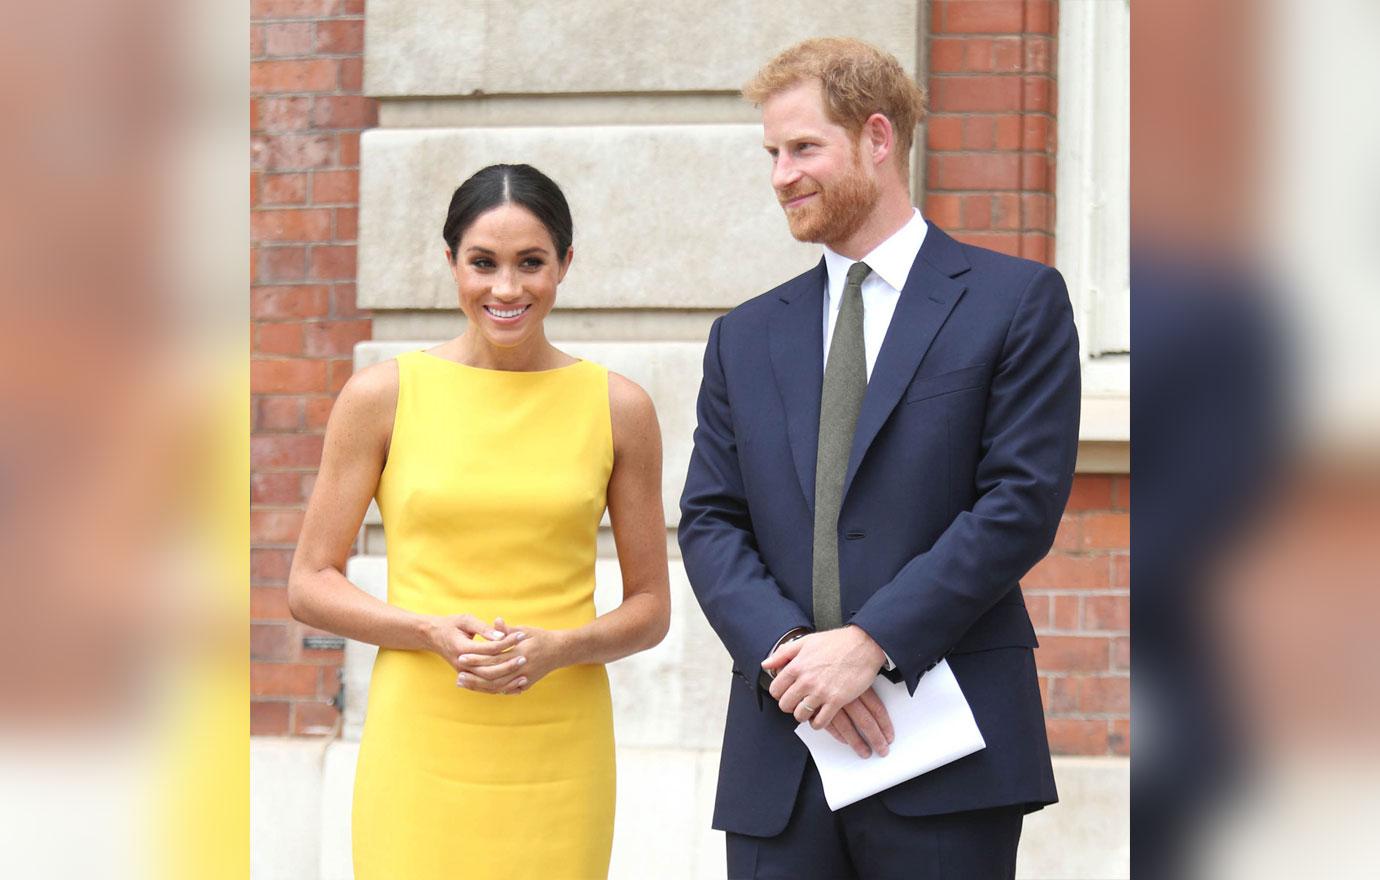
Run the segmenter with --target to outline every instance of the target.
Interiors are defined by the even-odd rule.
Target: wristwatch
[[[815,631],[806,627],[797,627],[790,630],[777,641],[767,656],[769,657],[782,647],[787,644],[811,634]],[[771,680],[776,677],[776,672],[773,670],[764,670]]]
[[[769,657],[786,644],[811,634],[815,631],[807,627],[796,627],[786,632],[775,644],[767,656]],[[763,691],[770,691],[771,681],[777,676],[774,671],[759,668],[758,684]]]

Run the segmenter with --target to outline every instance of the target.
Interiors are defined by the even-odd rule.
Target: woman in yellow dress
[[[554,182],[529,165],[493,165],[478,172],[455,191],[444,227],[446,257],[468,325],[463,334],[426,352],[412,352],[356,373],[341,391],[327,428],[322,462],[302,528],[289,582],[291,613],[306,624],[378,645],[358,763],[353,808],[353,849],[356,880],[448,880],[480,871],[508,878],[594,878],[608,875],[614,808],[614,750],[611,704],[604,664],[656,645],[669,628],[669,599],[659,428],[649,396],[629,379],[555,349],[542,327],[572,260],[573,225],[565,198]],[[387,539],[388,601],[380,602],[344,579],[345,563],[371,497],[378,500]],[[593,601],[597,530],[608,507],[625,591],[620,607],[597,617]]]

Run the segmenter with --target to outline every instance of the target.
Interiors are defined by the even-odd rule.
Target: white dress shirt
[[[888,329],[903,287],[927,233],[927,224],[917,209],[913,209],[912,217],[907,223],[861,259],[873,270],[862,282],[861,293],[864,309],[863,323],[866,370],[869,378]],[[824,251],[827,273],[824,309],[824,362],[827,366],[829,348],[839,312],[848,269],[855,262],[825,246]]]

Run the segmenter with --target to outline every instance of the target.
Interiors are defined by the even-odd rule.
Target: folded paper
[[[819,771],[829,808],[836,810],[985,748],[985,743],[967,701],[947,661],[943,660],[921,677],[913,696],[907,692],[906,686],[879,676],[872,686],[890,716],[895,735],[888,754],[860,758],[851,747],[835,740],[827,730],[815,730],[807,723],[800,724],[795,732],[809,749]]]

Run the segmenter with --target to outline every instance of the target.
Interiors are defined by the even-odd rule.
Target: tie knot
[[[847,271],[846,280],[846,286],[855,287],[860,287],[864,280],[872,271],[870,267],[865,263],[860,261],[852,264]]]

